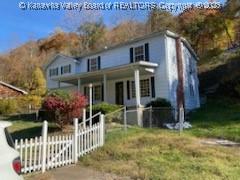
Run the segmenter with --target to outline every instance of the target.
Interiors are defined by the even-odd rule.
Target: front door
[[[115,86],[116,96],[116,104],[123,105],[124,105],[124,87],[123,82],[117,82]]]

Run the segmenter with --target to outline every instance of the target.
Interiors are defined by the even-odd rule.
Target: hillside
[[[79,36],[75,33],[70,33],[58,32],[47,38],[36,41],[30,41],[15,49],[14,49],[7,53],[0,56],[0,79],[1,79],[12,84],[23,88],[27,88],[27,82],[31,81],[31,77],[32,73],[36,67],[40,67],[48,61],[57,53],[62,53],[67,55],[74,56],[79,55],[80,51],[80,44],[81,40]]]
[[[203,63],[202,62],[199,66],[199,73],[200,87],[201,93],[204,93],[214,95],[223,94],[226,96],[239,97],[240,87],[239,89],[240,81],[240,48],[237,48],[233,50],[228,50],[224,51],[218,55],[215,55],[215,56],[202,59]]]

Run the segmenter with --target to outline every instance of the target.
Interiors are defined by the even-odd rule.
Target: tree
[[[105,40],[103,40],[105,36],[106,28],[101,18],[100,20],[99,20],[95,22],[87,22],[81,25],[77,30],[77,31],[82,38],[83,39],[84,49],[86,51],[95,50],[100,48],[104,41]]]
[[[158,31],[167,30],[167,29],[175,32],[177,31],[178,23],[177,25],[176,17],[175,17],[169,12],[161,10],[156,8],[157,9],[154,9],[149,13],[147,22],[147,26],[150,27],[150,32],[154,32]]]
[[[32,95],[40,96],[41,97],[45,95],[46,91],[46,81],[42,71],[40,68],[36,68],[32,75],[32,80],[30,85],[30,89],[29,89]]]

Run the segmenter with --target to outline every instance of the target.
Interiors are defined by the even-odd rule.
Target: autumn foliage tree
[[[82,113],[82,108],[84,108],[87,104],[87,100],[84,96],[77,92],[72,92],[70,93],[65,91],[59,90],[51,92],[45,97],[42,107],[50,114],[53,119],[62,129],[67,125],[72,123],[73,118],[80,117],[81,117]]]

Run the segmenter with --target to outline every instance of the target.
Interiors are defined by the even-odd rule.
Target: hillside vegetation
[[[216,95],[225,94],[225,96],[229,96],[235,98],[239,98],[240,96],[240,48],[237,48],[233,50],[229,50],[221,52],[215,55],[211,55],[211,54],[206,56],[201,59],[201,63],[199,66],[199,72],[200,88],[202,93],[208,93],[209,89],[213,92],[212,93]]]
[[[134,17],[134,12],[127,14],[121,14],[120,18],[110,27],[108,27],[101,16],[91,12],[91,18],[84,12],[72,19],[67,19],[65,24],[76,24],[72,30],[65,32],[59,29],[45,38],[35,41],[30,41],[10,51],[0,55],[0,79],[18,87],[21,87],[28,91],[32,80],[31,75],[37,67],[41,68],[58,53],[60,53],[71,56],[78,56],[91,51],[94,51],[133,39],[151,33],[168,29],[183,36],[188,40],[200,57],[202,57],[211,50],[215,48],[222,50],[239,42],[238,36],[240,20],[236,15],[239,9],[240,5],[237,0],[228,0],[222,10],[196,9],[192,9],[183,12],[178,15],[174,15],[169,12],[158,9],[154,9],[147,14],[141,21]],[[77,19],[80,15],[83,19]]]

